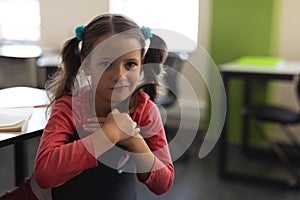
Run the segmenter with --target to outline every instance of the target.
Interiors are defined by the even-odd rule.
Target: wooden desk
[[[2,147],[10,145],[14,145],[15,177],[15,184],[19,185],[20,181],[26,176],[26,170],[27,160],[25,159],[23,142],[27,139],[33,138],[41,135],[45,126],[47,122],[46,111],[46,107],[45,105],[49,103],[46,94],[44,90],[35,88],[25,87],[13,87],[9,88],[0,90],[0,108],[9,107],[17,107],[36,106],[33,110],[33,112],[27,126],[27,129],[22,132],[14,132],[16,133],[8,132],[0,132],[0,147]]]
[[[243,106],[248,106],[252,103],[250,101],[251,91],[250,86],[250,82],[256,80],[268,81],[273,80],[288,81],[292,81],[294,77],[300,75],[300,61],[288,61],[281,64],[277,66],[272,67],[268,66],[255,66],[251,65],[245,66],[238,65],[234,63],[228,63],[220,66],[220,70],[222,74],[225,88],[227,94],[229,94],[229,80],[234,79],[238,79],[243,80],[245,84],[243,100]],[[226,118],[220,140],[219,167],[219,173],[222,178],[228,178],[247,181],[263,184],[274,185],[289,188],[290,186],[288,182],[282,181],[276,181],[272,179],[239,173],[228,169],[228,132],[227,128],[228,124],[228,118]],[[241,143],[243,150],[249,149],[249,119],[244,116],[242,127],[242,134]],[[227,96],[227,102],[231,101],[229,96]],[[227,105],[227,110],[229,110],[229,105]]]

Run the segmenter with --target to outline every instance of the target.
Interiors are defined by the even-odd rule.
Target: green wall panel
[[[212,58],[217,65],[234,60],[242,56],[253,55],[268,56],[275,52],[276,44],[277,13],[279,0],[213,0],[212,14],[211,45],[211,49],[210,51]],[[228,116],[230,122],[228,127],[231,140],[237,139],[240,134],[242,120],[239,114],[242,105],[243,91],[243,84],[239,81],[230,81],[230,93],[226,95],[230,96]],[[255,91],[252,100],[257,102],[266,100],[266,88],[260,83],[255,83]]]

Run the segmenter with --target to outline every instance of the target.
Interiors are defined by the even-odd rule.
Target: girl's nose
[[[126,71],[124,67],[120,64],[113,66],[113,80],[117,82],[118,81],[124,77],[126,73]]]

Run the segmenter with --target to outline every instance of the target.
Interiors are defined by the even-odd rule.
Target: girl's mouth
[[[121,86],[116,86],[110,89],[113,90],[118,90],[130,87],[127,85],[119,85]]]

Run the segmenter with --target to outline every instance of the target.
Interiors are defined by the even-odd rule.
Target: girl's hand
[[[115,144],[121,141],[128,139],[133,136],[134,136],[139,133],[139,128],[136,128],[136,124],[127,113],[120,113],[117,109],[113,109],[108,115],[105,120],[102,126],[102,129],[105,134],[110,140],[112,142]]]
[[[136,135],[124,140],[118,142],[118,144],[119,144],[128,148],[129,151],[134,152],[135,152],[133,148],[136,145],[138,145],[139,141],[140,143],[142,139],[144,141],[143,137],[138,133]]]
[[[83,129],[88,132],[91,133],[92,133],[98,130],[103,124],[106,118],[102,117],[92,117],[87,119],[87,123],[83,124]]]

